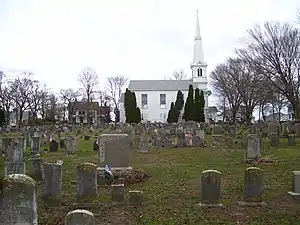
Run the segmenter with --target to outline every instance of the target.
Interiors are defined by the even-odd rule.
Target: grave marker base
[[[266,203],[264,202],[251,202],[241,201],[237,201],[237,204],[240,206],[266,206]]]
[[[289,199],[295,202],[300,203],[300,193],[297,193],[295,192],[290,191],[286,194],[288,194]]]
[[[207,208],[212,208],[216,207],[221,208],[226,207],[220,203],[216,204],[210,204],[202,203],[198,203],[197,205],[204,208],[206,207]]]

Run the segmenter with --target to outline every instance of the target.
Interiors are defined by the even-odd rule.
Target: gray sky
[[[183,68],[190,77],[191,73],[189,66],[193,56],[193,41],[195,33],[196,10],[199,10],[200,27],[204,46],[204,56],[207,63],[209,72],[227,57],[232,55],[234,48],[239,46],[247,28],[251,28],[256,23],[261,23],[267,20],[294,22],[296,18],[296,10],[300,5],[299,0],[211,0],[207,1],[199,0],[81,0],[0,0],[0,69],[9,70],[24,70],[34,72],[36,78],[47,84],[51,88],[57,90],[61,88],[78,88],[77,75],[83,67],[89,66],[95,69],[99,75],[103,87],[106,76],[124,75],[134,79],[163,79],[170,76],[175,69]],[[17,73],[10,72],[6,74],[12,75]]]

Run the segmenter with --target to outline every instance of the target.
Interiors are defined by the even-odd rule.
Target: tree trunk
[[[22,126],[23,123],[22,119],[23,121],[23,110],[20,109],[19,112],[19,121],[18,122],[19,126]]]
[[[264,110],[264,104],[262,104],[261,107],[261,112],[263,121],[265,121],[266,118]]]
[[[294,117],[296,121],[300,121],[300,104],[299,99],[295,99],[292,101],[290,101],[293,108],[294,116]]]

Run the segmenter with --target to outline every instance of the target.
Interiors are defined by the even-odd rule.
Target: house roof
[[[91,109],[92,108],[96,109],[94,110],[100,109],[99,102],[73,102],[71,103],[72,105],[73,110],[87,110],[89,108]],[[70,103],[69,106],[70,107],[71,107]]]
[[[128,89],[132,91],[175,91],[182,90],[180,91],[188,90],[190,84],[194,84],[192,80],[131,80],[129,84]]]

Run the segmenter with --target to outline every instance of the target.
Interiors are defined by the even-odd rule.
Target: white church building
[[[208,83],[207,72],[207,64],[204,60],[204,55],[202,39],[200,32],[200,28],[198,16],[198,12],[197,10],[196,23],[196,31],[194,43],[193,61],[190,66],[192,73],[192,79],[186,80],[131,80],[128,87],[129,90],[135,92],[137,105],[140,109],[143,120],[148,121],[166,122],[169,109],[172,101],[175,103],[178,90],[181,90],[184,96],[185,102],[188,95],[189,84],[193,84],[194,89],[198,88],[204,92],[205,104],[205,109],[206,119],[208,119],[208,98],[211,92],[207,87]],[[120,122],[126,122],[124,104],[124,93],[120,100]]]

